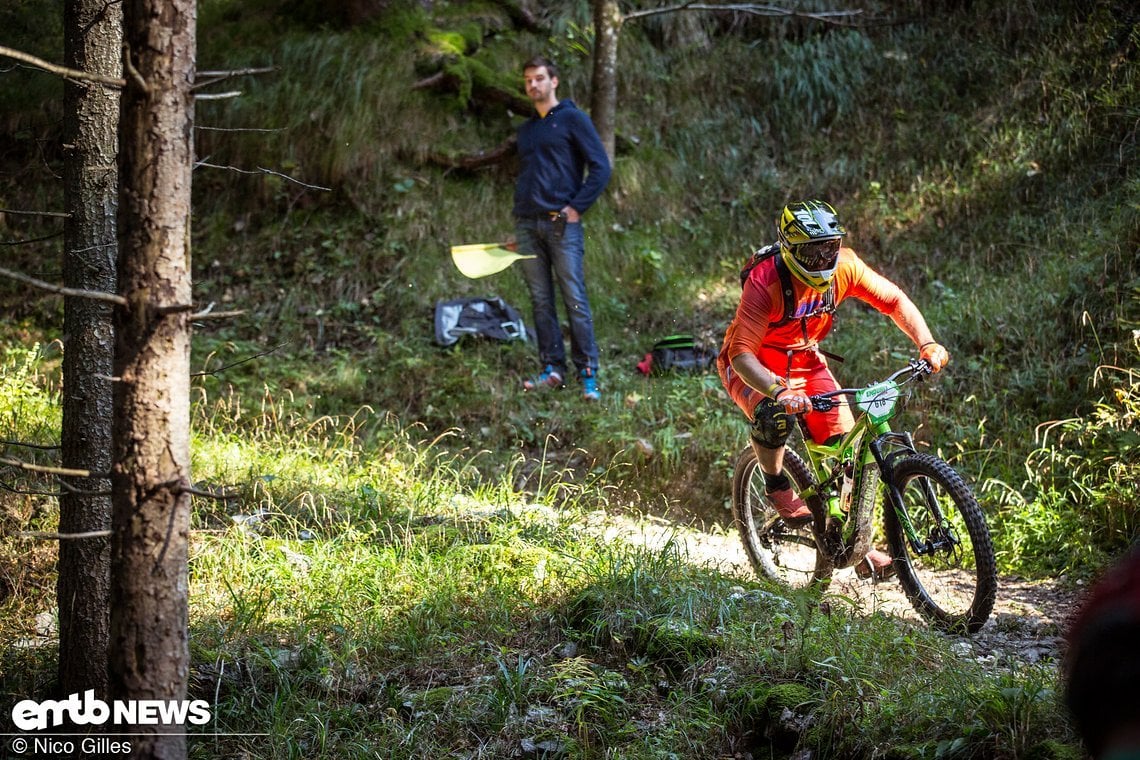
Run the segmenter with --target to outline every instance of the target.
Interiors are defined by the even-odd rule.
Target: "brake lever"
[[[835,406],[835,401],[832,399],[815,396],[811,396],[810,399],[814,411],[825,412],[832,410]]]

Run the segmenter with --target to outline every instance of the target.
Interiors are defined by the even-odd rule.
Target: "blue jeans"
[[[516,238],[519,253],[536,255],[536,259],[525,259],[518,262],[530,293],[540,361],[544,365],[551,365],[565,377],[567,367],[566,354],[556,308],[554,283],[557,282],[569,321],[570,329],[571,357],[579,372],[588,369],[596,373],[599,362],[598,346],[595,338],[592,314],[585,287],[583,225],[579,223],[566,224],[564,233],[559,238],[550,219],[543,218],[516,219]]]

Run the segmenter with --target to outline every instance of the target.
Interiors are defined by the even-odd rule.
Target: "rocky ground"
[[[956,637],[955,647],[965,657],[1005,664],[1045,662],[1060,659],[1061,637],[1067,618],[1073,612],[1082,592],[1082,587],[1062,580],[1027,580],[1015,577],[1001,577],[994,611],[986,625],[976,635]],[[602,528],[606,534],[659,546],[671,538],[681,543],[693,562],[710,565],[730,574],[750,575],[752,570],[739,538],[734,532],[724,530],[709,532],[680,526],[652,516],[639,520],[615,519],[610,515]],[[892,579],[878,584],[856,578],[852,570],[846,569],[834,574],[831,590],[848,598],[869,613],[877,611],[911,620],[919,620],[897,581]]]

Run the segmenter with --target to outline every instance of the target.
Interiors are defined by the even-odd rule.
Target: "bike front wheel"
[[[983,514],[969,486],[947,463],[929,454],[907,454],[891,465],[891,483],[901,497],[901,509],[887,504],[883,514],[886,533],[901,585],[915,609],[935,626],[949,631],[975,633],[986,622],[993,608],[997,590],[996,565],[991,537]]]
[[[764,478],[752,447],[748,446],[740,453],[735,467],[733,483],[733,503],[734,521],[752,565],[757,573],[789,588],[802,588],[815,582],[826,583],[831,577],[832,567],[818,550],[810,523],[797,526],[784,522],[765,495]],[[795,452],[788,448],[784,460],[784,470],[797,493],[803,494],[813,482],[807,466]]]

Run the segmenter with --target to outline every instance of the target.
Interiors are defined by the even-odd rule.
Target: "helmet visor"
[[[827,240],[809,242],[791,247],[791,252],[794,257],[807,271],[818,271],[831,268],[835,263],[841,243],[839,238]]]

